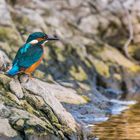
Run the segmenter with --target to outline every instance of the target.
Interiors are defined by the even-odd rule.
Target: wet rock
[[[118,90],[112,89],[106,89],[105,92],[102,93],[106,95],[104,96],[106,96],[111,99],[115,98],[116,99],[120,99],[123,93],[123,92]]]
[[[83,127],[95,123],[95,122],[104,121],[108,119],[106,116],[107,113],[108,115],[109,109],[112,106],[109,100],[103,95],[98,91],[95,89],[94,88],[91,94],[91,91],[88,95],[88,96],[90,100],[90,102],[86,104],[77,106],[78,105],[69,105],[65,104],[65,106],[67,109],[68,110],[72,113],[76,120],[81,124],[82,124]]]

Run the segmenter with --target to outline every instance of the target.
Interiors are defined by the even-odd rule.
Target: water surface
[[[93,128],[93,133],[101,140],[140,140],[140,102],[132,106],[131,107],[120,114],[118,115],[114,115],[111,117],[110,117],[108,121],[96,124],[95,125]]]

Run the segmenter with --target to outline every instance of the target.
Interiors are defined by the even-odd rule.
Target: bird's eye
[[[48,37],[46,36],[42,37],[45,39]]]

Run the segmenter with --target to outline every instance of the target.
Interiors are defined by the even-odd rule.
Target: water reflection
[[[101,124],[96,124],[93,130],[94,135],[95,135],[101,139],[99,140],[140,140],[140,103],[137,103],[127,110],[121,114],[120,115],[112,116],[107,122],[99,123]]]

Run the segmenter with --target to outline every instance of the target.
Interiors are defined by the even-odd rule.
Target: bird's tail
[[[15,65],[6,73],[10,76],[12,76],[16,75],[19,71],[19,67],[16,65]]]

